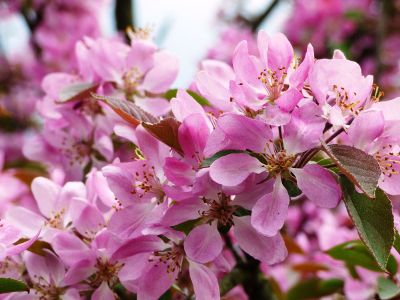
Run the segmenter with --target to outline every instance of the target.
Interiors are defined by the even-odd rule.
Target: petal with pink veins
[[[81,260],[87,259],[89,260],[93,259],[94,255],[91,251],[86,244],[77,237],[69,233],[63,232],[56,235],[52,241],[52,246],[55,251],[65,264],[70,266],[76,263]]]
[[[79,233],[86,237],[93,238],[105,225],[105,221],[102,213],[93,205],[84,201],[85,199],[74,198],[71,202],[70,212],[74,226]]]
[[[195,292],[196,300],[216,300],[220,299],[220,292],[217,278],[216,277],[212,270],[205,266],[194,262],[189,262],[189,272],[191,280],[193,284],[194,292]]]
[[[292,113],[291,121],[283,127],[284,132],[283,139],[286,151],[290,154],[296,154],[310,149],[319,145],[325,125],[325,120],[320,117],[321,111],[319,107],[313,102],[309,102],[297,108]]]
[[[95,259],[83,259],[78,262],[70,267],[64,277],[63,282],[64,285],[73,285],[78,283],[88,278],[88,277],[96,272],[95,263],[96,263]]]
[[[251,223],[254,228],[259,232],[264,235],[269,236],[275,236],[283,226],[286,218],[290,200],[290,198],[286,189],[283,185],[281,181],[280,177],[276,177],[274,185],[274,188],[272,192],[258,199],[252,210],[251,219]]]
[[[179,142],[184,152],[185,156],[191,159],[195,162],[203,156],[203,151],[206,145],[208,137],[210,133],[210,129],[204,118],[201,114],[193,114],[185,118],[178,130],[178,136]]]
[[[205,147],[204,154],[209,157],[221,150],[244,150],[248,149],[258,153],[261,153],[264,149],[266,142],[272,138],[272,134],[270,126],[261,121],[249,118],[245,116],[232,114],[226,114],[218,119],[217,126],[210,136]]]
[[[126,66],[129,68],[137,68],[141,75],[145,74],[153,65],[154,61],[154,55],[156,51],[156,47],[154,43],[145,40],[137,39],[131,42],[131,47],[126,57]]]
[[[332,173],[321,166],[317,164],[307,164],[303,169],[292,168],[290,169],[292,173],[296,176],[298,186],[301,190],[307,197],[311,201],[315,204],[321,207],[328,208],[333,208],[337,206],[340,200],[342,195],[341,190],[339,185],[335,179]]]
[[[372,142],[377,138],[382,135],[385,125],[385,120],[382,112],[378,110],[368,110],[361,113],[355,118],[348,129],[348,133],[350,141],[355,147],[362,149],[368,149]]]
[[[168,157],[165,161],[164,169],[165,175],[167,179],[176,185],[180,186],[192,184],[196,174],[191,165],[185,162],[173,157]]]
[[[107,282],[105,281],[103,281],[99,287],[95,290],[91,297],[92,300],[110,300],[117,299],[115,294],[113,292],[109,287]]]
[[[303,97],[303,96],[297,89],[291,88],[290,89],[284,92],[275,102],[275,103],[282,111],[286,112],[290,112],[295,108],[298,103]]]
[[[221,237],[218,231],[216,221],[211,224],[203,224],[195,227],[188,235],[185,240],[184,245],[185,252],[189,259],[196,262],[201,263],[205,263],[209,262],[213,260],[221,253],[223,246],[223,242]]]
[[[204,110],[200,104],[184,90],[179,90],[178,89],[176,98],[171,99],[171,105],[172,111],[177,120],[181,122],[187,117],[193,114],[200,114],[204,116],[205,118],[205,114]]]
[[[112,255],[111,260],[113,261],[127,258],[138,254],[145,253],[151,253],[157,250],[162,249],[166,247],[165,243],[158,237],[149,235],[150,236],[139,236],[141,237],[126,240],[123,245],[120,246]]]
[[[240,247],[246,252],[250,255],[257,259],[270,265],[278,263],[283,261],[286,257],[288,253],[283,239],[279,233],[277,235],[270,237],[261,234],[254,229],[251,224],[250,216],[245,216],[243,217],[234,217],[234,234],[237,241]]]
[[[254,173],[258,174],[266,171],[266,170],[259,160],[247,154],[237,153],[229,154],[218,159],[210,165],[210,177],[216,182],[223,185],[230,186],[235,186],[243,182],[250,174]]]
[[[257,68],[248,52],[247,41],[241,41],[236,47],[233,54],[232,62],[235,73],[239,82],[247,82],[253,85],[257,86],[261,86],[261,82],[257,79],[258,73]]]
[[[160,51],[154,55],[154,64],[153,68],[149,70],[145,76],[142,84],[142,88],[149,92],[156,93],[162,93],[166,91],[175,80],[177,76],[179,63],[176,57],[171,55],[165,51]]]
[[[314,49],[312,45],[308,43],[307,51],[306,53],[303,61],[299,66],[292,74],[289,79],[290,85],[291,86],[295,88],[300,89],[304,86],[304,84],[308,77],[310,71],[315,59],[314,56]]]
[[[153,300],[157,299],[171,287],[175,280],[178,274],[179,270],[175,270],[174,272],[168,272],[167,269],[168,265],[160,262],[151,264],[147,271],[143,274],[139,280],[137,294],[137,300]]]
[[[50,217],[51,214],[54,213],[54,207],[60,193],[61,187],[52,181],[46,178],[42,177],[36,177],[32,182],[31,188],[39,209],[42,214],[46,217]]]
[[[292,61],[294,53],[293,48],[286,36],[281,33],[277,33],[268,39],[268,68],[274,71],[280,68],[284,67],[287,71]]]
[[[131,238],[140,235],[141,230],[148,226],[149,222],[152,216],[151,213],[155,206],[153,203],[137,203],[115,212],[111,217],[107,229],[116,234],[122,238]],[[157,220],[152,220],[155,222]]]

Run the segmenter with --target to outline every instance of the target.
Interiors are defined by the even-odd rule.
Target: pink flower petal
[[[147,272],[142,275],[139,281],[137,289],[137,298],[139,299],[148,300],[159,299],[161,295],[167,291],[171,287],[175,280],[178,274],[179,269],[174,272],[170,273],[167,270],[168,265],[160,262],[151,265]]]
[[[258,73],[257,69],[250,56],[248,52],[247,41],[243,41],[238,44],[234,52],[232,62],[235,73],[239,82],[247,82],[255,85],[256,86],[261,86],[261,82],[257,79]]]
[[[216,182],[223,185],[230,186],[235,186],[243,182],[250,174],[255,173],[262,173],[266,170],[259,161],[255,158],[247,154],[237,153],[233,154],[229,154],[218,159],[210,166],[210,177]]]
[[[45,217],[50,217],[51,213],[54,212],[54,207],[60,193],[61,187],[52,181],[46,178],[42,177],[36,177],[32,182],[32,192],[38,205],[40,211]]]
[[[318,206],[328,208],[333,208],[337,206],[340,200],[342,195],[341,190],[339,185],[330,171],[317,164],[309,164],[304,167],[305,168],[299,169],[292,168],[291,171],[296,177],[298,186],[307,197]]]
[[[218,281],[214,273],[207,267],[203,265],[193,262],[189,262],[189,272],[191,280],[192,280],[193,286],[195,292],[196,300],[216,300],[220,299],[220,293],[219,288]]]
[[[178,90],[177,92],[177,96],[171,100],[171,105],[172,111],[177,120],[181,122],[187,117],[192,114],[202,114],[205,118],[205,114],[204,110],[200,104],[195,100],[184,90]]]
[[[242,249],[250,255],[259,260],[268,264],[275,264],[283,261],[287,255],[287,250],[283,239],[280,234],[270,237],[265,236],[257,232],[251,225],[250,220],[250,216],[246,216],[244,217],[234,217],[234,233],[235,237],[239,244]]]
[[[116,299],[116,295],[113,292],[109,287],[107,282],[105,281],[103,281],[99,287],[95,290],[91,297],[92,300],[111,300]]]
[[[226,114],[218,119],[217,126],[210,136],[207,143],[204,153],[208,158],[217,152],[223,150],[244,150],[248,149],[258,153],[262,152],[265,146],[265,143],[272,138],[272,133],[270,127],[263,122],[240,115],[230,114]]]
[[[167,179],[176,185],[182,186],[184,185],[188,185],[192,184],[195,177],[195,172],[193,169],[192,165],[173,157],[168,157],[165,161],[164,169],[165,175]]]
[[[146,74],[142,84],[142,88],[153,93],[161,93],[166,91],[174,81],[178,73],[178,68],[179,64],[178,59],[164,51],[160,51],[154,55],[154,65],[152,69]]]
[[[357,116],[351,124],[348,130],[348,133],[350,141],[355,147],[362,149],[367,149],[373,141],[383,133],[385,125],[384,115],[381,111],[368,110],[361,113]]]
[[[281,182],[281,180],[278,176],[275,181],[274,188],[272,192],[262,197],[257,201],[252,210],[251,219],[251,223],[254,228],[259,232],[264,235],[269,236],[275,236],[283,226],[286,218],[290,200],[290,198],[285,188]]]
[[[223,243],[222,239],[217,229],[216,221],[212,225],[208,224],[203,224],[195,227],[189,234],[185,239],[184,246],[185,252],[188,258],[196,262],[202,263],[206,263],[211,261],[215,259],[222,251]]]

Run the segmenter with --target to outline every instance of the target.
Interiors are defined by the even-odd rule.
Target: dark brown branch
[[[125,37],[128,38],[126,34],[126,29],[130,27],[130,28],[134,28],[133,6],[133,0],[116,0],[116,3],[115,14],[117,30],[123,32],[125,32]]]

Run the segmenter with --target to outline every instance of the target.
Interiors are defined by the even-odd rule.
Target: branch
[[[248,19],[243,17],[239,17],[239,19],[243,20],[251,29],[254,33],[256,31],[261,24],[268,16],[274,9],[276,7],[280,0],[273,0],[271,3],[262,14],[255,18],[251,20]]]
[[[133,0],[116,0],[116,3],[115,14],[117,30],[123,32],[125,32],[125,36],[128,40],[128,36],[126,34],[126,29],[130,27],[130,28],[134,28],[133,7]]]

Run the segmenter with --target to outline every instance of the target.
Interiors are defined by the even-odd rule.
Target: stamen
[[[395,175],[399,174],[399,172],[396,168],[396,164],[399,168],[400,166],[400,153],[398,152],[396,153],[390,150],[394,147],[390,144],[381,148],[384,151],[389,148],[389,152],[384,152],[378,151],[374,154],[374,157],[378,163],[381,169],[382,174],[385,176],[389,177],[389,178]]]
[[[149,261],[152,261],[157,258],[159,263],[162,263],[167,265],[167,273],[173,273],[177,270],[180,270],[182,266],[182,262],[185,255],[184,249],[182,244],[176,244],[174,243],[171,248],[168,248],[161,251],[155,251],[154,254],[154,258],[150,258]]]
[[[213,200],[203,197],[203,202],[209,206],[208,210],[198,212],[200,216],[204,218],[206,222],[210,224],[214,221],[218,221],[219,224],[225,226],[229,225],[233,225],[233,214],[238,207],[231,205],[231,198],[222,193],[218,193],[218,200],[213,199]]]

